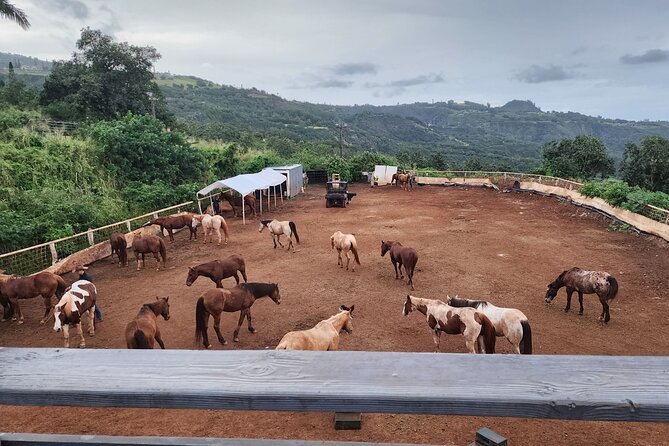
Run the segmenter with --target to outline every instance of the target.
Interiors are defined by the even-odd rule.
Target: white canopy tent
[[[241,194],[242,198],[242,211],[243,221],[245,225],[245,212],[244,197],[249,194],[257,190],[269,189],[270,187],[281,186],[286,181],[286,177],[280,173],[268,168],[253,174],[244,174],[214,182],[197,192],[198,198],[206,195],[217,189],[228,188],[232,189]],[[262,214],[262,192],[260,195],[260,210]],[[275,206],[276,204],[276,192],[275,194]],[[282,191],[281,189],[281,196],[283,201]],[[200,206],[200,213],[202,211]]]

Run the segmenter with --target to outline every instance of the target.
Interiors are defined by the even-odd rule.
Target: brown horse
[[[52,297],[55,296],[59,299],[62,297],[67,287],[65,281],[58,275],[47,272],[41,272],[31,276],[21,277],[11,277],[4,282],[0,284],[0,302],[3,306],[5,310],[2,321],[6,321],[11,311],[13,320],[18,320],[18,324],[24,323],[24,318],[18,303],[18,299],[27,299],[40,296],[44,299],[45,313],[39,324],[43,324],[50,318],[53,307],[52,304]]]
[[[163,265],[163,269],[167,268],[165,264],[167,259],[165,242],[160,237],[152,235],[146,235],[136,234],[131,245],[135,253],[137,264],[137,271],[140,271],[140,254],[141,256],[141,264],[145,267],[145,253],[152,253],[157,261],[157,271],[160,271],[160,259],[162,256]]]
[[[85,348],[85,340],[82,329],[81,319],[84,314],[88,314],[89,320],[89,324],[88,333],[93,337],[95,333],[95,304],[97,296],[97,291],[95,285],[89,281],[85,280],[78,280],[71,285],[54,308],[54,331],[59,332],[62,328],[64,337],[64,347],[68,349],[70,345],[69,338],[69,328],[72,326],[76,327],[80,340],[79,348]]]
[[[189,267],[186,285],[191,286],[199,276],[204,276],[209,278],[215,283],[217,288],[223,288],[222,284],[222,280],[229,277],[234,277],[237,283],[240,283],[239,277],[237,271],[241,273],[245,283],[247,280],[244,259],[238,255],[232,255],[222,260],[217,260],[201,264],[194,267]]]
[[[195,319],[196,319],[195,340],[196,345],[202,341],[205,348],[212,348],[207,335],[209,314],[214,318],[214,326],[219,342],[223,345],[227,344],[220,330],[220,317],[222,312],[241,312],[238,324],[233,334],[233,342],[239,342],[238,333],[245,317],[248,321],[248,329],[252,334],[257,332],[252,326],[252,320],[250,308],[257,299],[268,296],[277,304],[280,304],[281,299],[278,285],[274,283],[244,283],[229,289],[216,288],[208,290],[197,300]]]
[[[144,304],[133,321],[127,324],[125,332],[126,343],[128,349],[153,349],[156,341],[162,349],[166,349],[161,336],[157,323],[157,316],[161,315],[165,321],[170,319],[168,297],[162,298],[156,297],[156,301],[151,303]]]
[[[403,279],[402,266],[404,266],[408,279],[408,284],[411,285],[411,289],[414,290],[414,286],[412,280],[418,258],[416,251],[412,248],[408,247],[403,247],[400,242],[394,241],[385,241],[381,240],[381,256],[383,257],[390,250],[390,258],[396,273],[396,279]]]
[[[354,304],[349,308],[341,304],[339,313],[327,319],[321,321],[311,329],[298,331],[292,331],[283,336],[275,350],[300,350],[327,351],[338,350],[339,342],[339,334],[342,329],[351,334],[353,329],[352,322],[352,313],[354,309]]]
[[[220,197],[228,201],[233,210],[233,214],[236,218],[237,214],[237,207],[242,208],[242,197],[240,196],[233,195],[229,192],[220,193]],[[244,206],[248,206],[252,213],[253,217],[257,216],[256,215],[256,199],[254,195],[250,194],[244,197]]]
[[[174,242],[173,230],[186,227],[190,230],[189,241],[193,238],[197,239],[197,228],[192,226],[192,220],[195,213],[183,213],[181,214],[173,215],[165,217],[160,217],[152,220],[144,224],[143,227],[154,225],[159,225],[161,229],[161,236],[163,233],[163,229],[167,229],[168,231],[170,241]]]
[[[608,302],[616,297],[618,290],[618,284],[616,279],[607,272],[597,271],[588,271],[575,267],[561,273],[555,280],[548,285],[545,297],[545,301],[550,304],[557,294],[560,288],[566,287],[567,299],[567,304],[564,310],[566,312],[570,311],[571,302],[571,298],[574,291],[578,293],[579,302],[580,306],[579,315],[583,315],[583,294],[597,294],[602,306],[602,312],[599,318],[600,322],[607,323],[610,321],[610,315]]]
[[[119,267],[124,266],[128,266],[127,249],[127,244],[126,239],[124,234],[120,232],[114,232],[110,235],[111,255],[112,263],[114,263],[114,254],[116,254],[119,261]]]

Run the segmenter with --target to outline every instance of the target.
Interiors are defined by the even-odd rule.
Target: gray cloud
[[[71,14],[78,19],[88,19],[90,15],[88,6],[82,2],[78,0],[52,0],[53,2],[52,9],[56,10],[55,9],[67,12]]]
[[[627,54],[620,57],[620,62],[624,64],[639,64],[650,63],[663,62],[669,60],[669,50],[655,49],[651,49],[640,55],[635,55]]]
[[[566,70],[563,66],[553,65],[541,66],[534,64],[528,68],[518,73],[516,77],[520,81],[528,83],[539,83],[564,80],[574,78],[575,74]]]
[[[353,85],[353,81],[347,81],[336,79],[330,79],[326,80],[323,80],[316,83],[311,86],[311,88],[348,88]]]
[[[443,83],[444,79],[442,75],[428,74],[430,75],[422,75],[411,78],[398,80],[390,82],[388,85],[392,87],[406,87],[419,85],[426,84]]]
[[[377,68],[375,64],[369,63],[346,63],[337,65],[331,68],[331,71],[336,75],[348,75],[371,74],[377,74]]]

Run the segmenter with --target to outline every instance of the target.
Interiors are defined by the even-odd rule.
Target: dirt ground
[[[239,253],[246,259],[249,281],[278,282],[283,299],[279,307],[268,299],[259,300],[252,309],[257,335],[241,329],[241,342],[223,347],[211,339],[215,349],[272,349],[286,331],[307,328],[335,313],[340,304],[356,305],[353,335],[342,334],[340,350],[428,352],[434,348],[425,320],[418,316],[402,317],[400,308],[410,288],[395,279],[390,259],[380,257],[380,239],[395,239],[419,251],[414,295],[439,299],[447,294],[491,301],[497,305],[520,308],[531,320],[535,354],[669,355],[669,292],[669,247],[659,239],[608,230],[609,222],[596,214],[552,198],[520,193],[505,194],[485,189],[418,187],[412,194],[392,187],[373,188],[357,184],[351,189],[358,193],[347,209],[325,209],[324,188],[310,185],[306,193],[266,216],[296,222],[302,243],[294,254],[272,249],[271,236],[258,233],[257,219],[244,226],[230,216],[231,242],[223,247],[188,241],[187,233],[179,233],[168,247],[168,271],[156,272],[154,259],[147,259],[147,270],[116,267],[107,258],[91,266],[105,320],[97,326],[96,336],[86,340],[90,348],[125,348],[123,330],[144,302],[169,294],[172,319],[159,322],[167,348],[193,349],[194,309],[198,296],[214,284],[202,277],[190,288],[185,285],[187,266]],[[477,429],[486,425],[509,439],[512,445],[628,444],[633,445],[663,444],[669,435],[668,424],[589,422],[465,417],[364,414],[361,431],[334,431],[332,414],[174,410],[0,407],[1,431],[122,435],[154,435],[275,438],[468,445]],[[604,328],[597,323],[601,307],[595,295],[585,296],[585,314],[564,313],[564,289],[550,307],[544,303],[545,286],[562,271],[573,266],[608,271],[618,278],[621,291],[611,307],[611,322]],[[42,312],[41,298],[21,303],[27,321],[22,327],[8,322],[0,325],[0,345],[18,347],[60,347],[63,339],[49,328],[37,325]],[[361,264],[355,273],[337,269],[336,252],[330,250],[329,237],[335,231],[355,233],[361,252]],[[442,352],[466,352],[462,337],[442,336]],[[230,338],[239,315],[224,314],[223,333]],[[498,352],[510,353],[510,345],[498,337]],[[227,278],[223,285],[231,286],[235,280]]]

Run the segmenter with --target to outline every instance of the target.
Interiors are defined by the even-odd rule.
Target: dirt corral
[[[489,300],[498,305],[520,308],[532,323],[534,354],[669,355],[669,292],[669,252],[667,244],[655,238],[608,230],[609,222],[598,215],[551,198],[519,193],[504,194],[482,189],[419,187],[411,194],[392,187],[374,188],[356,185],[351,189],[359,194],[346,209],[325,209],[323,188],[310,186],[305,194],[266,216],[296,222],[301,241],[295,254],[272,248],[271,235],[258,233],[257,219],[244,226],[230,216],[231,242],[223,247],[188,241],[187,233],[179,233],[168,247],[168,271],[156,272],[154,258],[147,258],[147,269],[136,273],[130,252],[130,267],[120,269],[106,259],[91,266],[105,318],[87,344],[90,348],[124,348],[124,325],[134,317],[142,303],[169,294],[172,319],[159,322],[167,348],[193,349],[195,300],[214,283],[202,277],[189,289],[185,284],[187,267],[235,253],[244,256],[250,281],[279,282],[283,303],[278,307],[269,299],[258,300],[252,309],[257,334],[250,334],[244,326],[240,333],[241,342],[223,347],[212,339],[215,349],[272,349],[286,331],[307,328],[336,312],[339,304],[356,304],[353,335],[342,334],[340,350],[399,351],[433,351],[433,342],[424,319],[420,315],[401,316],[401,307],[410,288],[396,279],[388,257],[380,258],[380,239],[395,239],[419,252],[414,295],[442,299],[447,294]],[[170,410],[0,407],[3,431],[124,435],[154,435],[275,438],[446,444],[467,444],[479,427],[487,426],[508,437],[514,445],[553,444],[663,444],[669,434],[669,424],[586,422],[492,418],[364,414],[361,431],[334,431],[332,414]],[[585,314],[580,318],[573,306],[570,314],[564,314],[564,288],[551,306],[544,304],[545,286],[562,271],[573,266],[608,271],[618,279],[621,291],[611,305],[611,322],[604,328],[597,321],[601,308],[596,295],[585,295]],[[27,322],[22,327],[8,322],[0,325],[0,343],[6,347],[60,347],[63,339],[49,328],[37,325],[42,311],[42,299],[21,302]],[[356,234],[362,265],[353,273],[339,269],[328,237],[337,230]],[[465,352],[462,337],[442,336],[442,352]],[[239,314],[223,314],[223,331],[230,338]],[[510,345],[498,337],[498,352],[510,353]],[[226,287],[235,283],[233,279],[224,280]]]

